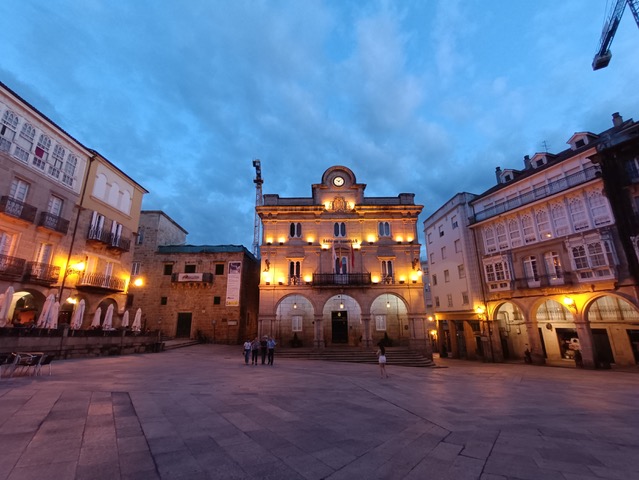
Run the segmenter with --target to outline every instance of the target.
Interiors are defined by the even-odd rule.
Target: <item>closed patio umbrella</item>
[[[40,328],[44,328],[48,322],[49,313],[55,302],[55,296],[51,293],[47,298],[43,306],[43,308],[38,319],[36,326]]]
[[[121,325],[122,328],[126,328],[129,327],[129,312],[128,310],[124,312]]]
[[[96,328],[100,327],[101,308],[99,307],[98,307],[95,312],[93,320],[90,326],[92,327],[90,328]]]
[[[142,331],[141,330],[141,317],[142,313],[141,308],[138,308],[135,315],[133,324],[132,325],[132,330],[138,332]]]
[[[82,298],[74,311],[72,318],[70,327],[74,330],[80,329],[82,325],[83,318],[85,309],[85,302]]]
[[[108,307],[106,312],[104,321],[102,326],[103,330],[111,330],[112,328],[112,324],[113,314],[114,308],[112,303]]]
[[[59,302],[56,301],[52,306],[48,314],[44,327],[51,329],[56,329],[58,326],[58,317],[60,306]]]
[[[13,298],[14,290],[13,286],[9,286],[5,292],[1,297],[0,304],[0,327],[5,326],[9,321],[9,312]]]

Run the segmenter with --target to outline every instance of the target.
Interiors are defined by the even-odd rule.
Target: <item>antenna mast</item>
[[[260,258],[259,249],[260,227],[260,218],[258,214],[257,207],[262,206],[262,188],[263,180],[261,176],[261,163],[259,159],[254,159],[252,164],[256,171],[256,176],[254,180],[256,188],[254,227],[253,250],[253,254],[256,258]]]

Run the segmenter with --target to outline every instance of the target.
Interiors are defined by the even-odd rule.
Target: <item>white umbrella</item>
[[[48,322],[49,313],[52,307],[55,302],[55,296],[51,293],[47,298],[43,306],[42,312],[41,312],[37,322],[37,327],[41,328],[45,327]]]
[[[95,312],[93,320],[90,326],[93,328],[96,328],[100,326],[101,309],[102,308],[98,307]]]
[[[132,330],[138,332],[142,331],[141,330],[141,319],[142,313],[141,308],[138,308],[135,315],[133,324],[132,325]]]
[[[112,321],[114,308],[112,303],[108,307],[106,312],[104,321],[102,325],[103,330],[108,330],[112,329]]]
[[[75,330],[81,328],[85,309],[85,303],[84,299],[81,299],[73,314],[70,327]]]
[[[60,306],[59,302],[56,301],[51,308],[48,313],[48,315],[45,323],[44,328],[55,329],[58,327],[58,317]]]
[[[11,298],[4,294],[0,294],[0,327],[5,326],[8,321],[8,311],[10,307],[10,302],[6,299]]]
[[[124,312],[121,325],[122,328],[127,328],[129,325],[129,312],[128,310]]]

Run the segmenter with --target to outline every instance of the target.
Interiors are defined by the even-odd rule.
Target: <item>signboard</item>
[[[181,282],[199,282],[203,281],[203,273],[179,273],[178,276],[178,281]]]
[[[242,261],[232,261],[228,263],[227,287],[226,300],[226,306],[239,306],[239,302],[241,281],[241,271]]]

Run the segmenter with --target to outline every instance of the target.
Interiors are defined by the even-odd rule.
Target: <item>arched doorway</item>
[[[361,342],[363,332],[361,318],[361,308],[358,302],[354,298],[344,294],[337,294],[328,299],[324,306],[323,310],[324,338],[327,344],[336,345],[357,345]]]
[[[525,325],[523,312],[517,305],[511,302],[505,302],[497,307],[495,311],[495,320],[497,321],[503,354],[505,359],[514,358],[523,358],[523,353],[528,347],[529,343],[528,332]]]
[[[315,335],[314,320],[314,308],[311,302],[304,295],[295,294],[283,298],[278,305],[276,311],[276,325],[272,326],[271,330],[284,346],[298,347],[305,346],[312,346]]]
[[[538,308],[535,315],[537,322],[541,344],[545,358],[552,360],[574,360],[576,351],[580,349],[580,343],[579,338],[572,313],[563,305],[555,300],[549,299],[542,303]]]
[[[391,293],[386,293],[377,297],[373,302],[371,306],[371,334],[372,344],[376,345],[382,340],[389,341],[393,345],[402,345],[407,346],[410,340],[409,336],[408,311],[404,300],[400,297]]]
[[[597,298],[589,307],[586,314],[593,338],[593,349],[596,362],[600,365],[609,365],[617,362],[611,346],[611,340],[615,343],[617,352],[624,353],[624,357],[632,356],[635,364],[639,362],[639,328],[635,327],[639,324],[639,312],[630,302],[615,296],[608,295]]]

